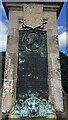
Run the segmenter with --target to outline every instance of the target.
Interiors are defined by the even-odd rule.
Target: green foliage
[[[60,52],[60,59],[61,71],[62,83],[62,85],[64,90],[68,95],[68,56],[65,56],[67,55]]]
[[[0,53],[0,54],[2,58],[2,84],[3,86],[4,75],[5,63],[5,53],[7,52],[4,52]]]

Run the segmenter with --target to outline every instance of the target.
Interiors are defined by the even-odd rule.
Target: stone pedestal
[[[62,0],[59,1],[59,0],[54,1],[54,0],[52,2],[47,0],[42,0],[34,1],[32,0],[28,2],[29,1],[24,0],[20,0],[19,3],[15,0],[15,2],[12,0],[10,2],[7,0],[3,0],[3,3],[5,7],[5,9],[9,19],[9,23],[8,34],[7,45],[6,58],[5,65],[5,69],[4,84],[3,89],[2,106],[2,112],[4,113],[8,113],[13,107],[15,103],[16,99],[16,91],[17,75],[18,57],[18,52],[19,34],[19,30],[21,30],[25,27],[30,27],[34,29],[34,28],[38,27],[45,31],[47,31],[47,40],[48,64],[48,77],[49,93],[49,97],[52,105],[54,106],[55,110],[55,111],[62,112],[63,112],[63,97],[62,92],[61,75],[60,67],[59,50],[58,45],[57,28],[57,22],[56,17],[57,19],[57,12],[58,14],[63,3]],[[9,15],[8,13],[9,10]]]

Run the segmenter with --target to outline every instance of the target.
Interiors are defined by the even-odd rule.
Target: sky
[[[67,16],[68,10],[68,1],[67,3],[68,0],[65,0],[64,4],[59,16],[57,21],[58,27],[58,36],[59,46],[59,50],[64,53],[68,54],[68,14]],[[0,0],[0,53],[2,51],[6,51],[7,36],[8,32],[8,21],[4,8],[2,4],[2,0]]]

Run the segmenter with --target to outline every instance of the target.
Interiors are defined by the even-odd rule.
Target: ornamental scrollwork
[[[25,23],[26,20],[24,19],[20,19],[19,17],[19,23],[21,24],[21,28],[24,29],[28,29],[33,30],[37,29],[38,30],[42,30],[46,29],[46,26],[48,19],[42,19],[41,21],[41,25],[38,26],[34,28],[27,26]]]
[[[49,114],[54,114],[53,110],[52,112],[52,107],[50,102],[48,99],[48,101],[45,99],[38,98],[33,94],[30,95],[32,96],[24,101],[25,100],[21,99],[20,98],[19,103],[18,105],[17,101],[14,109],[12,113],[12,115],[19,115],[21,117],[32,117],[30,118],[35,117],[45,117]]]

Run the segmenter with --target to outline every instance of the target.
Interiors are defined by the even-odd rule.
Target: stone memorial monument
[[[4,83],[3,88],[2,105],[1,110],[3,115],[7,114],[8,118],[17,118],[30,119],[35,118],[41,120],[48,118],[57,119],[57,113],[60,112],[62,113],[64,109],[63,102],[62,86],[61,79],[60,63],[59,56],[58,40],[57,29],[57,18],[59,14],[63,4],[63,0],[13,0],[3,0],[3,4],[8,18],[9,20],[8,31],[7,46],[6,55],[5,68]]]

